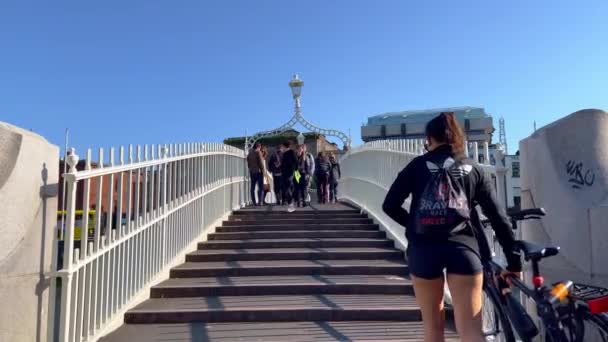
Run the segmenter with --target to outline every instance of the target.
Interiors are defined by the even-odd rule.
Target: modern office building
[[[442,112],[454,112],[458,120],[465,131],[469,142],[477,142],[481,143],[486,142],[491,143],[494,128],[491,116],[485,112],[484,108],[474,107],[455,107],[451,108],[443,108],[386,113],[369,117],[367,123],[361,127],[361,137],[364,142],[388,139],[423,139],[426,123],[438,115]]]

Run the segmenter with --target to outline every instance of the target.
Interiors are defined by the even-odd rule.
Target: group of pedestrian
[[[329,203],[337,203],[337,194],[338,182],[341,176],[340,166],[334,154],[330,152],[319,152],[317,159],[317,165],[316,178],[318,202],[322,204]]]
[[[336,157],[333,153],[320,152],[316,160],[308,150],[305,144],[297,145],[293,149],[291,142],[287,141],[280,145],[269,158],[267,148],[258,143],[250,150],[247,159],[251,181],[251,197],[254,205],[260,206],[265,203],[287,205],[289,213],[295,211],[295,206],[305,207],[310,200],[310,187],[315,179],[319,203],[335,203],[337,199],[337,193],[338,181],[341,175],[340,167]]]

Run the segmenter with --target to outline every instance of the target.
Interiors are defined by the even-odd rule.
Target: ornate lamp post
[[[300,110],[301,108],[300,104],[301,90],[304,84],[304,83],[299,77],[299,75],[295,74],[292,79],[289,83],[289,85],[292,91],[293,98],[295,102],[295,112],[296,116],[300,116],[301,114]]]
[[[288,84],[291,89],[292,93],[295,104],[294,111],[295,109],[295,118],[301,118],[301,106],[300,102],[301,92],[304,82],[300,79],[298,74],[295,74]],[[297,137],[297,141],[299,145],[303,145],[305,141],[304,135],[300,132]]]
[[[289,121],[275,129],[266,131],[259,132],[251,136],[246,137],[246,141],[245,146],[247,151],[258,139],[269,136],[278,135],[295,126],[296,124],[300,124],[310,131],[326,136],[333,136],[341,139],[344,144],[345,148],[350,147],[351,140],[349,136],[337,130],[321,128],[313,124],[304,118],[301,113],[301,107],[300,103],[301,91],[304,83],[296,73],[289,83],[295,103],[295,114]],[[305,140],[305,136],[301,133],[297,136],[298,144],[303,144]]]

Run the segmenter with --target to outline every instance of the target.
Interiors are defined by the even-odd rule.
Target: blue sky
[[[511,153],[516,151],[517,141],[531,133],[534,119],[539,127],[581,108],[608,108],[608,1],[332,1],[318,0],[304,1],[234,0],[208,1],[11,1],[0,3],[0,120],[38,132],[55,144],[62,145],[65,127],[71,128],[71,144],[79,149],[126,144],[220,141],[225,137],[272,128],[286,121],[292,114],[293,105],[287,82],[295,71],[305,80],[302,101],[304,115],[318,124],[350,131],[359,142],[361,124],[370,115],[391,111],[461,105],[482,106],[497,118],[505,117]]]

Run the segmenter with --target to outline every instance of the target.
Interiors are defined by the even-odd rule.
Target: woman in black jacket
[[[282,154],[281,169],[283,184],[283,190],[284,195],[283,199],[288,205],[287,212],[294,212],[295,210],[294,204],[295,190],[295,180],[294,173],[298,168],[298,164],[297,157],[295,151],[291,147],[291,142],[287,141],[281,145],[280,150]]]
[[[388,216],[406,228],[408,265],[412,276],[415,294],[423,316],[426,342],[444,341],[443,317],[444,269],[447,274],[447,281],[453,301],[456,326],[462,341],[473,342],[483,341],[481,315],[483,281],[481,255],[474,228],[467,216],[476,217],[472,212],[478,203],[489,219],[507,258],[509,271],[518,274],[521,270],[521,261],[518,254],[513,250],[514,235],[504,211],[497,202],[493,187],[481,168],[465,158],[464,153],[465,136],[453,113],[443,113],[426,124],[427,153],[416,158],[402,170],[388,192],[382,208]],[[462,200],[455,206],[464,212],[462,220],[454,220],[455,215],[442,217],[444,211],[434,211],[432,218],[422,215],[439,206],[433,200],[444,194],[441,190],[433,192],[425,191],[430,181],[436,179],[436,174],[444,168],[449,172],[452,185],[443,185],[459,191]],[[440,231],[422,229],[439,222],[450,229]],[[409,212],[401,207],[410,193],[412,197]],[[445,220],[452,220],[457,223],[452,227]]]

